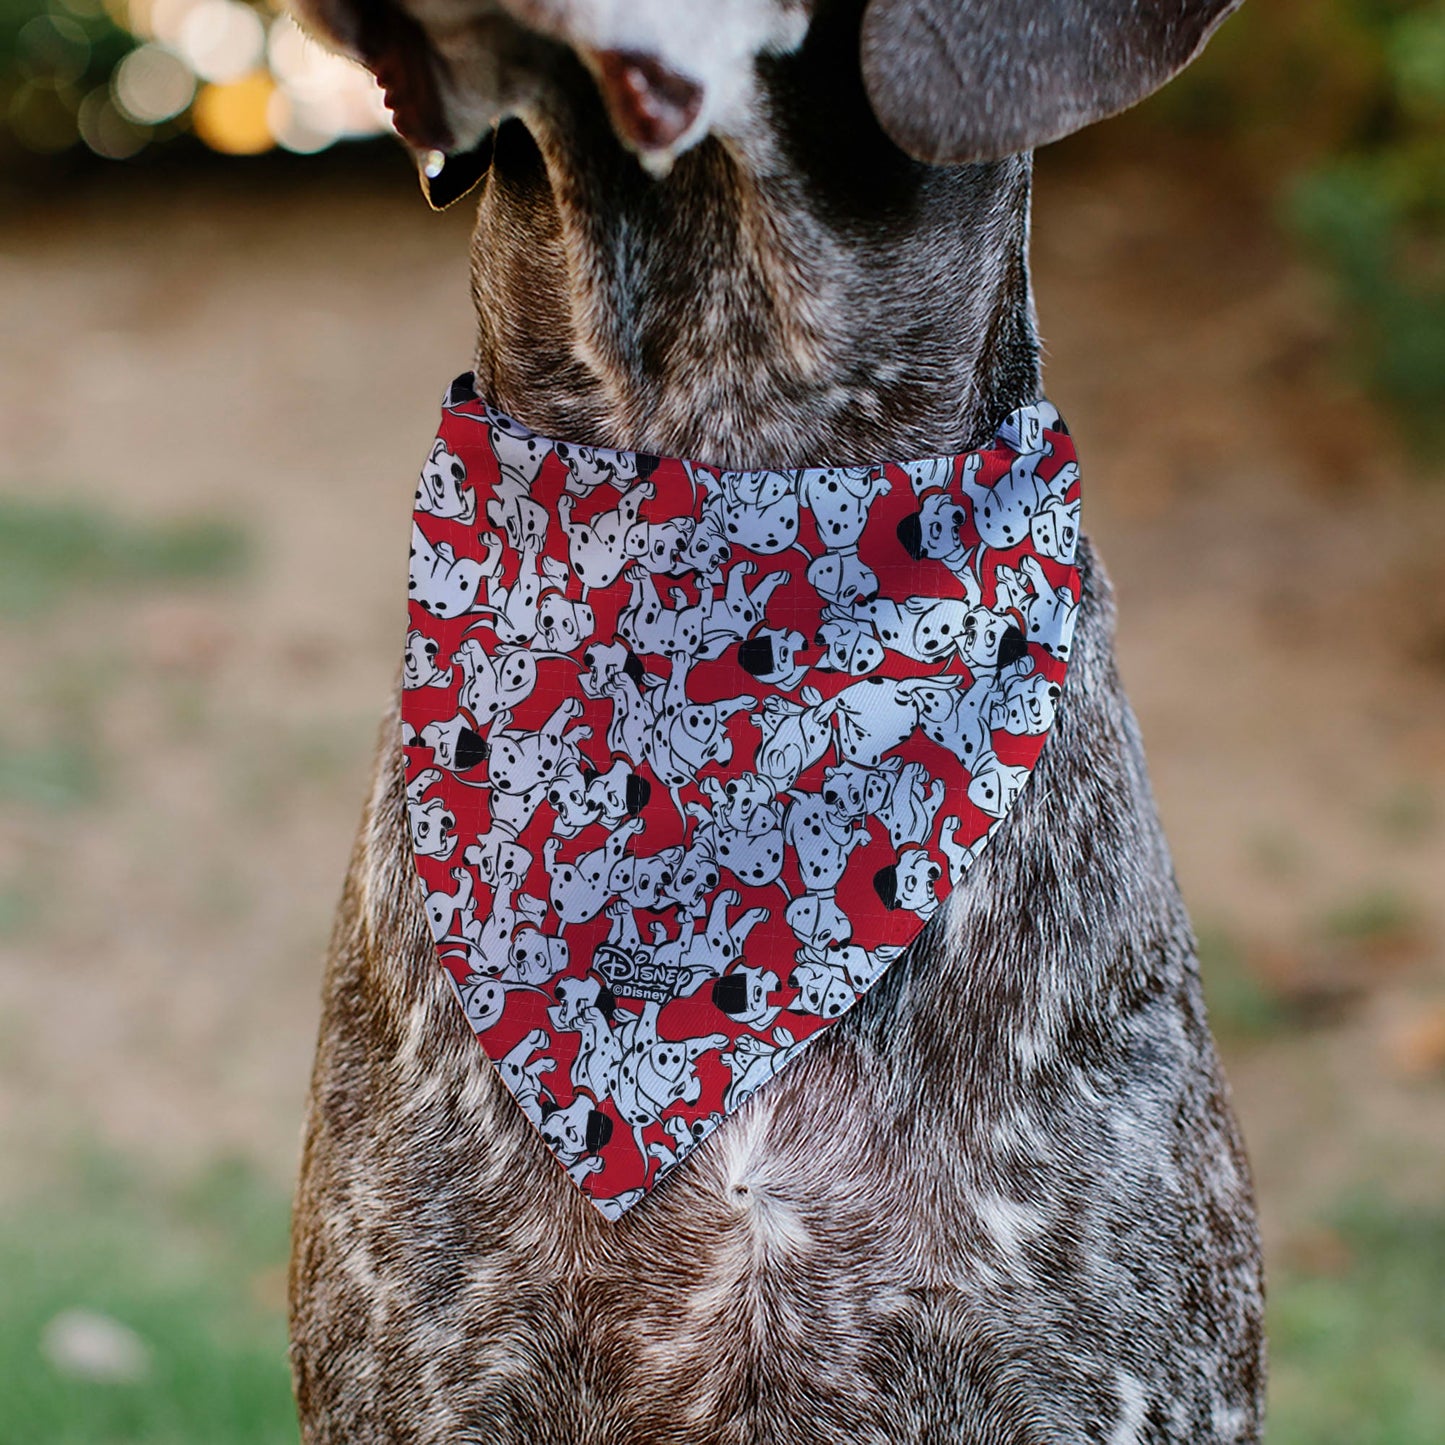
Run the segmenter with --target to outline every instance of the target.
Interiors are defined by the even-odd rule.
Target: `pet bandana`
[[[608,1218],[617,1218],[867,991],[937,912],[1024,787],[1056,714],[1078,608],[1079,471],[1067,427],[1044,401],[1015,410],[981,451],[896,465],[741,471],[547,441],[481,402],[468,375],[452,385],[414,503],[403,699],[407,807],[412,845],[440,958],[483,1048],[570,1178]]]

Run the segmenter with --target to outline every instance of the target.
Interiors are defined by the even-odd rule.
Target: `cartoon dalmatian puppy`
[[[606,744],[611,754],[633,760],[648,759],[658,723],[657,701],[664,689],[661,679],[643,673],[639,663],[636,670],[622,670],[610,676],[603,695],[612,702],[612,713],[605,736]],[[639,680],[649,686],[644,695]]]
[[[1001,729],[1014,736],[1040,736],[1047,733],[1055,720],[1061,692],[1059,685],[1034,672],[1033,658],[1022,658],[1014,667],[1000,674],[1000,685],[990,703],[989,724],[994,730]]]
[[[801,944],[808,947],[825,949],[849,943],[852,936],[852,921],[837,903],[835,890],[806,893],[791,900],[785,911],[785,920]]]
[[[546,798],[556,815],[551,834],[563,840],[578,836],[595,818],[586,801],[587,776],[580,761],[568,759],[546,786]]]
[[[438,617],[456,617],[472,609],[487,573],[484,564],[470,558],[458,559],[449,543],[442,541],[432,544],[414,521],[409,564],[409,596],[426,611]]]
[[[527,700],[535,689],[538,675],[536,657],[524,647],[505,642],[489,651],[477,637],[465,637],[453,653],[452,664],[461,671],[462,680],[457,697],[458,705],[486,726],[498,713],[514,709]]]
[[[957,835],[962,826],[961,819],[955,815],[944,819],[940,835],[940,845],[948,862],[951,885],[956,888],[961,884],[966,873],[982,854],[988,842],[1001,823],[997,821],[970,846],[959,842]]]
[[[437,768],[427,768],[418,773],[406,789],[408,819],[414,852],[419,856],[447,861],[451,856],[457,844],[456,820],[442,799],[425,799],[424,794],[442,779],[443,773]]]
[[[583,693],[594,700],[609,696],[611,686],[618,677],[626,673],[640,690],[648,680],[641,662],[631,650],[621,642],[605,643],[592,642],[583,654],[584,670],[579,680]],[[652,685],[660,684],[662,679],[654,676],[650,681]]]
[[[509,877],[519,882],[528,875],[533,865],[533,855],[516,841],[523,825],[530,820],[531,814],[527,813],[516,828],[510,828],[498,822],[494,808],[491,828],[478,836],[477,841],[464,849],[463,858],[481,880],[495,887]]]
[[[705,900],[720,883],[719,865],[713,854],[710,839],[706,837],[699,838],[695,832],[693,842],[684,850],[680,850],[667,887],[664,901],[675,906],[681,918],[688,920],[700,918],[703,912]]]
[[[949,493],[935,492],[923,497],[919,512],[905,517],[898,523],[897,536],[906,551],[915,561],[930,559],[937,561],[958,578],[970,567],[974,549],[963,545],[961,529],[966,519],[966,513],[960,501]]]
[[[723,568],[731,558],[731,547],[727,539],[720,499],[713,498],[708,500],[682,551],[679,561],[679,570],[694,572],[700,581],[716,583],[721,580]]]
[[[1027,556],[1021,560],[1020,569],[1031,585],[1018,610],[1023,618],[1026,637],[1029,642],[1041,645],[1049,654],[1062,660],[1068,660],[1079,609],[1071,589],[1066,587],[1054,588],[1037,557]]]
[[[879,870],[874,879],[874,889],[888,910],[908,909],[925,921],[931,918],[940,905],[934,886],[942,875],[942,867],[922,848],[907,848],[900,854],[897,863]]]
[[[830,722],[837,706],[834,701],[825,702],[816,688],[804,687],[801,691],[801,704],[772,694],[765,699],[760,713],[754,713],[751,720],[763,735],[753,762],[758,775],[765,779],[779,795],[791,789],[800,775],[822,758],[831,740]]]
[[[508,981],[529,985],[540,989],[566,970],[570,964],[570,950],[567,941],[559,937],[545,934],[535,927],[523,926],[515,932],[509,952],[507,969],[500,976]]]
[[[1029,777],[1029,770],[1025,767],[1002,764],[994,753],[986,752],[975,764],[967,791],[970,800],[981,812],[996,819],[1003,818],[1023,788]]]
[[[440,942],[450,947],[439,955],[444,958],[464,959],[471,974],[492,979],[501,979],[506,973],[513,943],[520,930],[529,928],[540,932],[546,917],[546,903],[528,894],[515,892],[519,879],[509,875],[503,877],[495,887],[490,908],[484,918],[478,913],[469,914],[460,923],[457,933],[446,935]]]
[[[779,977],[772,971],[746,965],[740,965],[714,982],[711,994],[713,1006],[736,1022],[757,1030],[770,1027],[782,1011],[782,1004],[770,1002],[770,997],[779,990]]]
[[[617,1071],[617,1081],[611,1098],[623,1120],[632,1126],[639,1154],[650,1164],[642,1131],[649,1125],[660,1121],[664,1112],[677,1103],[695,1105],[701,1097],[702,1083],[696,1071],[696,1063],[705,1055],[728,1047],[728,1035],[716,1033],[677,1040],[660,1038],[657,1029],[660,1004],[648,1002],[636,1022],[626,1028],[623,1039],[624,1052]]]
[[[786,691],[795,689],[809,670],[809,662],[799,660],[799,654],[807,650],[807,641],[801,631],[767,628],[739,643],[737,658],[740,666],[761,682]]]
[[[1067,434],[1058,411],[1049,401],[1039,401],[1017,408],[1006,417],[998,429],[997,438],[1013,451],[1023,454],[1047,454],[1049,448],[1044,435],[1045,430],[1061,431]]]
[[[639,520],[642,503],[655,495],[655,489],[651,481],[641,481],[630,487],[620,498],[615,508],[597,514],[589,522],[575,522],[573,516],[575,504],[573,497],[564,492],[557,501],[557,510],[567,535],[571,570],[582,583],[584,600],[590,589],[608,587],[618,578],[630,560],[625,545],[627,533]]]
[[[673,846],[651,855],[642,856],[626,853],[615,865],[608,879],[609,892],[618,896],[629,908],[653,911],[663,908],[670,891],[674,875],[681,863],[684,851],[681,846]]]
[[[405,739],[406,746],[424,746],[431,750],[434,762],[448,772],[458,773],[472,770],[487,759],[489,751],[486,739],[476,730],[474,718],[465,713],[460,713],[450,719],[429,724],[419,732]]]
[[[595,1154],[608,1145],[614,1128],[611,1118],[596,1108],[592,1100],[580,1094],[565,1106],[544,1102],[538,1126],[543,1138],[564,1165],[577,1165],[585,1155]]]
[[[680,575],[683,570],[682,552],[691,536],[695,524],[691,518],[680,518],[659,522],[638,521],[628,528],[623,538],[623,552],[629,561],[653,574]]]
[[[901,469],[907,477],[914,496],[920,500],[929,492],[947,488],[952,481],[954,459],[949,457],[937,457],[902,464]]]
[[[1011,614],[982,606],[982,590],[975,574],[970,571],[962,578],[969,606],[962,622],[962,632],[958,644],[959,655],[971,670],[1005,667],[1027,654],[1027,644],[1023,632]]]
[[[884,825],[895,850],[908,843],[921,843],[930,836],[947,789],[941,780],[931,780],[922,764],[893,757],[886,758],[878,769],[866,769],[847,763],[825,772],[822,797],[834,817],[844,820],[860,820],[872,816]]]
[[[474,522],[476,513],[476,496],[473,488],[466,484],[466,469],[460,458],[448,450],[444,441],[438,438],[434,444],[428,461],[424,464],[415,498],[416,510],[436,517],[470,525]]]
[[[829,947],[806,947],[799,949],[795,957],[798,964],[809,963],[822,966],[831,973],[838,974],[854,994],[860,994],[871,988],[885,969],[906,951],[902,946],[882,945],[872,950],[866,950],[861,945],[849,942]]]
[[[926,737],[959,759],[966,769],[971,769],[978,758],[991,749],[991,710],[997,694],[997,674],[984,672],[965,691],[956,677],[927,680],[913,694],[918,707],[920,729]]]
[[[910,737],[920,723],[918,695],[922,689],[940,686],[940,680],[931,678],[896,679],[870,676],[842,690],[833,700],[839,749],[844,760],[869,768],[878,768],[884,756]]]
[[[585,765],[568,759],[547,786],[546,797],[557,815],[552,831],[559,838],[573,838],[593,823],[600,824],[610,832],[628,818],[638,816],[650,797],[651,786],[647,780],[634,773],[620,758],[604,773],[597,773]]]
[[[682,588],[672,588],[673,608],[666,607],[659,595],[652,574],[642,567],[630,566],[625,573],[631,589],[629,599],[618,615],[617,634],[638,654],[669,657],[700,657],[707,620],[707,608],[704,603],[690,604]]]
[[[520,991],[541,993],[543,991],[527,985],[509,983],[491,971],[479,971],[468,974],[457,988],[468,1023],[477,1034],[487,1032],[499,1022],[505,1011],[507,1000],[511,994]],[[442,958],[459,957],[455,952],[441,953]]]
[[[635,454],[554,442],[554,451],[566,468],[567,476],[563,487],[577,497],[586,497],[603,484],[610,485],[619,492],[624,492],[630,484],[638,479],[638,460]]]
[[[848,610],[825,607],[814,641],[824,650],[818,666],[825,671],[836,671],[859,677],[875,672],[885,661],[886,654],[882,643]]]
[[[529,794],[543,785],[550,785],[568,764],[577,765],[582,761],[577,744],[591,736],[591,726],[574,722],[583,712],[582,702],[569,696],[563,700],[549,717],[534,731],[511,731],[511,714],[501,714],[486,738],[489,755],[488,779],[492,789],[509,794]]]
[[[807,569],[806,575],[809,582],[825,602],[844,607],[850,606],[860,599],[875,596],[878,590],[878,579],[872,569],[860,559],[856,547],[827,551],[812,561]]]
[[[609,1098],[614,1088],[624,1049],[622,1037],[614,1032],[615,999],[611,991],[595,977],[564,977],[555,984],[554,995],[558,1002],[547,1010],[548,1018],[559,1033],[578,1035],[578,1050],[569,1074],[574,1090],[589,1092],[594,1099]]]
[[[797,961],[788,979],[788,986],[798,991],[795,1001],[789,1005],[789,1011],[809,1013],[827,1019],[837,1018],[856,1001],[857,995],[849,985],[841,965],[836,962],[834,953],[813,949],[800,949],[797,954]]]
[[[474,917],[475,905],[472,875],[466,868],[454,867],[450,873],[456,886],[452,894],[442,890],[428,892],[424,907],[434,938],[439,942],[451,933],[459,915],[465,920]]]
[[[718,597],[713,583],[701,583],[698,602],[690,605],[682,588],[672,588],[673,609],[664,608],[652,578],[645,570],[630,568],[626,575],[633,589],[629,601],[619,616],[618,633],[640,653],[680,657],[715,661],[733,643],[741,641],[765,616],[765,606],[774,591],[790,579],[786,571],[771,573],[749,595],[745,579],[758,571],[755,563],[744,559],[729,570],[723,595]]]
[[[545,547],[548,518],[547,511],[531,497],[531,489],[551,451],[550,444],[510,418],[486,406],[485,419],[490,444],[498,463],[499,475],[486,506],[486,516],[492,527],[504,532],[511,547],[517,553],[538,553]]]
[[[809,892],[826,892],[835,888],[844,873],[848,857],[857,847],[866,845],[871,839],[866,827],[856,826],[852,819],[841,817],[822,795],[794,789],[784,819],[784,837],[786,845],[792,849],[805,890]]]
[[[855,547],[865,527],[871,503],[877,498],[888,494],[891,488],[881,468],[865,467],[807,469],[798,474],[798,495],[800,503],[812,513],[820,541],[828,551]]]
[[[714,473],[710,468],[697,467],[692,470],[695,483],[700,481],[710,501],[716,500],[723,537],[731,547],[741,547],[758,555],[771,555],[783,551],[797,541],[800,517],[797,475],[774,471]]]
[[[958,653],[963,646],[971,609],[965,600],[954,598],[932,598],[916,596],[905,599],[902,603],[880,598],[855,607],[852,616],[860,624],[871,626],[884,648],[919,662],[940,662]]]
[[[564,594],[568,579],[565,564],[533,552],[523,554],[516,579],[510,587],[499,582],[502,556],[500,539],[490,535],[482,539],[494,544],[485,565],[487,603],[475,605],[472,611],[495,617],[494,629],[501,643],[533,647],[538,642],[555,657],[572,652],[591,636],[596,620],[592,609],[587,603],[567,598]]]
[[[696,778],[709,762],[728,763],[733,755],[733,744],[726,731],[727,721],[735,714],[757,708],[757,698],[747,695],[704,703],[689,699],[685,690],[692,660],[685,656],[675,659],[666,687],[654,697],[655,720],[646,754],[655,775],[677,796],[677,789]],[[684,813],[678,798],[678,812]]]
[[[1081,515],[1079,498],[1069,502],[1060,497],[1051,496],[1032,517],[1030,524],[1030,534],[1037,552],[1056,561],[1071,565],[1075,562]]]
[[[774,592],[792,579],[787,569],[770,572],[748,592],[746,580],[757,574],[758,568],[752,560],[742,559],[726,573],[726,585],[721,596],[716,596],[714,584],[703,582],[700,587],[700,597],[705,615],[703,649],[699,656],[707,661],[721,657],[729,646],[746,638],[756,626],[766,621],[766,608]]]
[[[450,686],[454,670],[449,666],[444,669],[437,667],[438,644],[425,636],[418,630],[414,629],[408,632],[405,641],[403,660],[403,687],[408,690],[430,687]]]
[[[613,832],[602,846],[586,853],[571,863],[559,862],[560,842],[556,837],[548,838],[543,846],[543,858],[549,878],[549,898],[553,910],[563,924],[581,923],[597,916],[614,893],[613,879],[631,840],[643,831],[644,823],[639,817],[626,821]]]
[[[670,1145],[651,1140],[647,1145],[649,1157],[659,1163],[659,1179],[679,1163],[721,1123],[722,1115],[716,1111],[689,1121],[677,1113],[662,1120],[662,1127],[672,1141]]]
[[[556,1062],[549,1057],[532,1058],[532,1055],[550,1047],[550,1038],[543,1029],[534,1029],[527,1034],[496,1063],[496,1068],[529,1119],[536,1125],[541,1125],[544,1103],[541,1076],[555,1070]]]
[[[628,1209],[641,1200],[646,1191],[639,1187],[624,1191],[613,1197],[593,1197],[593,1203],[603,1217],[612,1222],[619,1220]]]
[[[651,785],[647,779],[635,773],[620,757],[604,772],[587,776],[585,801],[595,814],[595,820],[610,831],[621,825],[626,819],[637,817],[651,798]]]
[[[798,1041],[788,1029],[779,1025],[773,1029],[770,1042],[750,1034],[739,1037],[730,1051],[722,1054],[720,1059],[730,1070],[731,1082],[725,1091],[723,1102],[724,1110],[729,1113],[742,1104],[800,1053],[808,1040]]]
[[[1051,499],[1063,505],[1069,488],[1079,479],[1079,468],[1075,462],[1065,463],[1050,480],[1046,481],[1038,474],[1039,463],[1052,454],[1052,445],[1038,433],[1038,450],[1022,452],[1011,463],[1008,471],[991,486],[982,485],[977,479],[983,464],[979,454],[971,454],[965,460],[961,483],[962,490],[972,506],[975,528],[986,547],[1007,551],[1019,545],[1030,535],[1032,519]]]
[[[687,814],[697,822],[693,840],[742,883],[761,887],[779,880],[784,862],[783,805],[775,799],[772,787],[755,773],[748,772],[728,780],[725,786],[714,776],[701,779],[698,785],[712,806],[709,810],[696,803],[687,804]]]

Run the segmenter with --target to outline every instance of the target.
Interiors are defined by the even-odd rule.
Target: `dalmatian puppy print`
[[[866,992],[939,912],[1026,785],[1062,700],[1080,586],[1074,564],[1081,479],[1068,429],[1047,402],[1017,408],[987,447],[965,455],[885,465],[743,471],[549,441],[484,404],[468,375],[453,384],[415,495],[402,692],[408,823],[426,917],[465,1018],[557,1165],[607,1220],[619,1219]]]

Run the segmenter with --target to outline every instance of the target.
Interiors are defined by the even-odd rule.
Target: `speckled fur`
[[[390,713],[333,940],[297,1205],[292,1277],[293,1364],[305,1440],[321,1442],[525,1442],[529,1445],[815,1445],[1240,1442],[1257,1440],[1262,1393],[1261,1270],[1247,1168],[1204,1015],[1192,940],[1149,789],[1139,738],[1113,666],[1113,601],[1100,563],[1084,545],[1082,607],[1067,692],[1034,778],[998,834],[919,942],[844,1019],[722,1127],[654,1196],[611,1225],[567,1183],[493,1072],[438,969],[409,850],[395,704]],[[563,55],[525,120],[506,125],[480,206],[474,268],[483,391],[545,434],[744,464],[858,461],[962,449],[1039,386],[1026,261],[1028,161],[935,172],[906,161],[875,130],[856,74],[857,5],[824,5],[800,54],[763,65],[755,130],[687,152],[664,182],[647,179],[610,137],[588,78]]]

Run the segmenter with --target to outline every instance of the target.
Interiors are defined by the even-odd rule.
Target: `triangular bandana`
[[[468,375],[453,385],[415,500],[403,706],[409,829],[440,958],[487,1055],[571,1178],[608,1217],[618,1217],[873,985],[938,910],[1024,786],[1055,716],[1078,605],[1079,472],[1068,431],[1047,402],[1016,409],[982,451],[897,465],[744,472],[547,441],[480,402]]]

